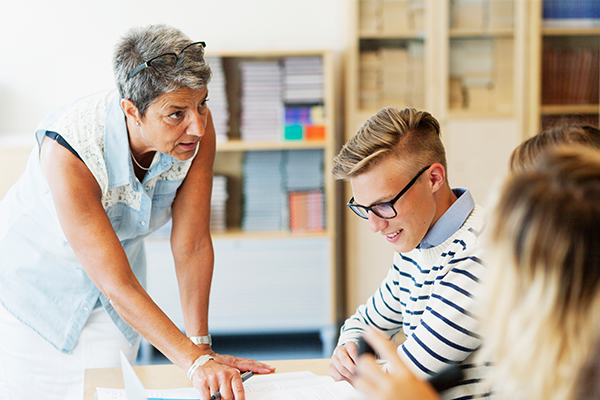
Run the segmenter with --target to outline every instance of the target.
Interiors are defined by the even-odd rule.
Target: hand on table
[[[438,394],[429,383],[418,378],[409,370],[397,354],[397,347],[392,342],[370,328],[365,333],[365,339],[383,359],[388,360],[390,364],[389,373],[384,372],[376,361],[375,357],[369,354],[364,354],[359,357],[356,370],[357,374],[354,379],[353,384],[356,389],[364,393],[371,399],[384,400],[439,400]]]
[[[211,395],[219,391],[223,400],[245,400],[244,388],[239,371],[252,371],[256,373],[271,373],[276,369],[266,364],[250,359],[236,357],[228,355],[220,355],[210,351],[209,353],[214,359],[204,364],[195,371],[192,377],[193,386],[200,392],[200,397],[204,400],[209,400]]]
[[[345,380],[352,383],[356,370],[356,361],[358,357],[358,346],[353,342],[349,342],[344,345],[338,346],[335,350],[328,368],[328,370],[332,377],[338,381]]]

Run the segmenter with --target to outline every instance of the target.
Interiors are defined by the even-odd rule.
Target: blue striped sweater
[[[348,319],[342,327],[338,345],[360,338],[364,325],[373,326],[393,338],[402,331],[406,339],[398,348],[399,355],[411,370],[418,376],[425,379],[453,364],[459,363],[465,374],[465,378],[459,385],[442,394],[442,399],[466,399],[482,397],[483,393],[477,382],[484,377],[487,367],[473,363],[473,352],[481,345],[481,338],[478,332],[478,322],[474,312],[479,304],[475,294],[479,289],[486,270],[480,258],[483,249],[478,242],[485,225],[484,211],[477,205],[462,226],[448,239],[438,246],[427,249],[415,249],[406,253],[395,253],[392,266],[377,292]]]

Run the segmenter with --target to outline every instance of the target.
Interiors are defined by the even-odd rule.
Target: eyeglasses
[[[175,68],[180,56],[185,52],[189,58],[198,61],[202,61],[204,54],[204,49],[206,46],[205,42],[201,41],[192,43],[185,47],[178,53],[166,53],[155,57],[147,61],[140,65],[128,74],[127,79],[129,79],[133,77],[145,68],[152,67],[159,73],[165,73]]]
[[[390,201],[376,204],[371,206],[365,206],[354,203],[354,197],[346,204],[355,214],[364,219],[368,219],[368,211],[372,212],[380,218],[385,219],[391,219],[396,217],[397,213],[393,205],[403,195],[412,187],[417,180],[425,171],[431,167],[431,165],[422,169],[418,173],[400,192],[397,196]]]

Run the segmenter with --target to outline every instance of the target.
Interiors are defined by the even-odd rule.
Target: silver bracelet
[[[190,367],[187,373],[188,378],[191,380],[194,373],[199,367],[203,365],[207,362],[215,359],[211,356],[206,354],[197,358],[194,362]]]

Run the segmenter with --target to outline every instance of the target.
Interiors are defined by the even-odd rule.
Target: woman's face
[[[205,133],[208,115],[207,98],[209,90],[205,87],[200,89],[183,88],[160,96],[148,108],[146,114],[139,124],[139,145],[145,148],[144,152],[154,150],[173,157],[179,160],[187,160],[193,156],[200,141]]]

